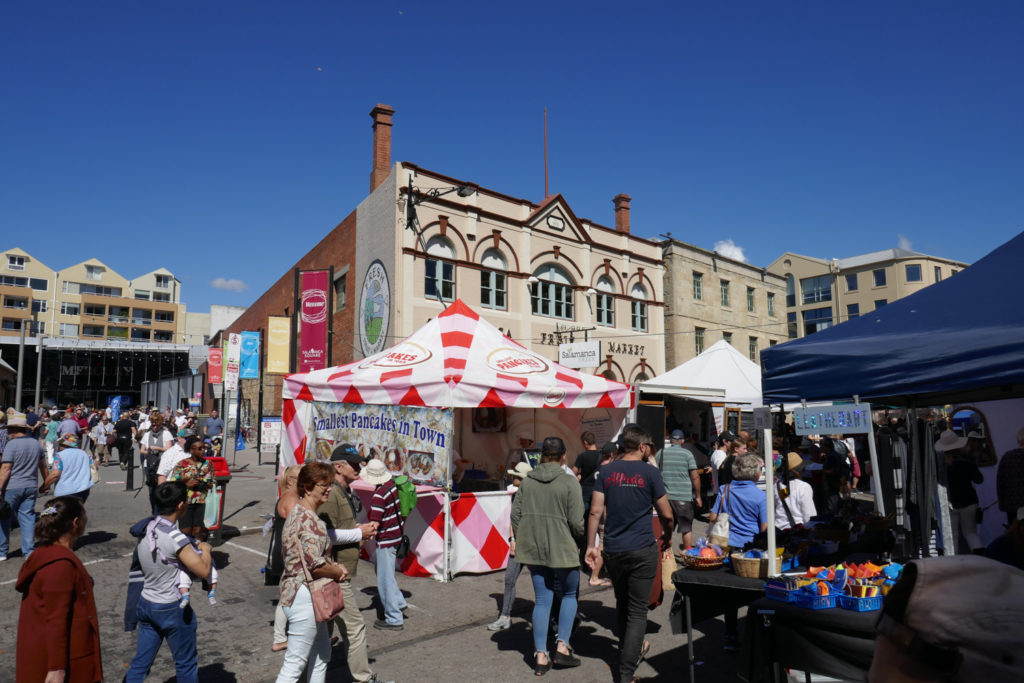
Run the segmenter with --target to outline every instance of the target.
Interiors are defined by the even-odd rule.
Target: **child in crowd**
[[[190,601],[190,590],[193,580],[190,574],[182,568],[180,568],[178,589],[181,596],[179,607],[183,609],[189,605]],[[215,594],[218,581],[218,573],[216,568],[211,562],[210,574],[203,581],[209,585],[208,598],[209,605],[217,605]],[[189,537],[197,554],[202,554],[197,546],[195,540]]]

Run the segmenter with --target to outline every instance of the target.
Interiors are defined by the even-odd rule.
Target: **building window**
[[[922,272],[920,264],[905,264],[905,274],[907,282],[922,282]]]
[[[152,315],[152,311],[147,309],[132,309],[132,325],[145,325],[147,326],[152,325],[153,320]]]
[[[874,301],[875,309],[877,310],[886,305],[887,305],[887,299],[880,299]]]
[[[951,276],[956,275],[959,271],[956,269],[951,269]]]
[[[150,292],[146,290],[135,290],[134,295],[135,300],[150,300]]]
[[[80,293],[80,285],[76,282],[72,282],[65,280],[62,284],[62,292],[66,294],[72,294],[76,295]]]
[[[21,331],[21,319],[14,319],[2,318],[2,329],[9,331]]]
[[[756,337],[750,337],[749,340],[748,347],[749,357],[752,362],[757,362],[758,341]]]
[[[703,280],[703,274],[695,272],[693,274],[693,296],[694,300],[700,301],[702,300]]]
[[[769,340],[769,346],[772,347],[776,346],[778,342],[776,341],[778,340]]]
[[[104,335],[105,329],[103,325],[82,325],[82,337],[103,337]]]
[[[721,305],[724,307],[730,307],[730,296],[729,281],[723,279],[720,283],[720,287]]]
[[[4,296],[3,305],[5,308],[22,309],[28,308],[28,298],[18,297]]]
[[[158,289],[170,289],[172,277],[168,275],[157,274],[155,277],[155,287]]]
[[[648,331],[647,295],[646,290],[641,285],[637,284],[631,288],[630,296],[634,299],[631,303],[631,326],[633,330],[643,332]]]
[[[161,330],[154,330],[153,335],[153,342],[173,342],[173,332],[169,331]]]
[[[59,336],[64,337],[78,337],[79,326],[76,324],[60,323],[59,328]]]
[[[877,269],[872,271],[873,278],[873,282],[875,287],[884,287],[886,284],[886,273],[885,269]]]
[[[787,321],[788,337],[791,339],[797,338],[798,334],[797,315],[795,311],[793,312],[787,312]]]
[[[767,295],[767,312],[770,317],[774,317],[776,313],[775,312],[775,294],[770,292]]]
[[[548,264],[535,271],[533,275],[538,281],[530,283],[531,301],[532,314],[563,319],[574,319],[574,311],[572,281],[566,272],[556,265]]]
[[[106,313],[106,309],[105,305],[89,304],[84,305],[84,316],[105,317]]]
[[[439,299],[443,301],[453,301],[455,295],[454,262],[439,259],[454,259],[455,255],[454,249],[449,242],[443,238],[435,236],[430,239],[427,244],[427,250],[428,257],[425,263],[425,297]],[[430,258],[432,256],[441,258]]]
[[[786,306],[789,308],[796,306],[795,287],[795,277],[791,274],[786,274]]]
[[[164,293],[154,292],[152,295],[152,300],[158,302],[170,302],[170,293]]]
[[[33,289],[39,291],[48,291],[48,280],[41,278],[29,278],[29,286]]]
[[[14,271],[25,271],[25,257],[23,256],[8,255],[8,269]]]
[[[143,328],[131,328],[131,341],[150,342],[150,330]]]
[[[800,279],[802,299],[802,304],[817,303],[831,301],[832,297],[831,292],[831,275],[823,275],[814,277]]]
[[[93,281],[101,281],[103,269],[98,266],[92,266],[86,265],[86,279]]]
[[[940,282],[942,279],[942,272],[940,266],[934,266],[934,276],[935,282]]]
[[[32,301],[32,311],[35,313],[46,313],[48,306],[48,302],[45,300],[37,300]]]
[[[158,322],[174,322],[174,311],[164,311],[158,310],[155,312],[154,319]]]
[[[596,322],[600,325],[614,326],[615,322],[615,311],[614,286],[611,280],[606,276],[601,276],[597,282],[597,293],[595,297]]]
[[[852,274],[848,274],[845,276],[846,286],[846,292],[853,292],[858,291],[859,284],[858,283],[858,274],[854,273]]]
[[[118,323],[129,323],[129,316],[130,310],[126,307],[114,306],[110,306],[108,313],[108,321]]]
[[[729,344],[732,345],[733,341],[733,333],[731,332],[723,332],[723,340]]]
[[[76,303],[72,303],[62,302],[61,304],[60,313],[63,315],[76,316],[80,314],[80,305]]]
[[[859,304],[853,303],[855,304],[847,304],[847,315],[848,319],[859,317]]]
[[[480,284],[481,306],[489,308],[503,310],[507,309],[506,273],[507,269],[507,264],[504,258],[498,250],[492,248],[485,251],[482,261],[483,269],[480,275]]]
[[[333,294],[334,300],[334,312],[342,311],[345,307],[347,302],[347,273],[343,273],[334,277],[334,290]]]
[[[695,333],[694,337],[695,341],[695,354],[698,355],[704,351],[705,347],[705,328],[695,327]]]
[[[747,307],[748,312],[752,313],[755,312],[755,290],[751,287],[747,287],[746,293]]]
[[[829,307],[803,311],[804,334],[807,335],[815,333],[831,327],[833,323],[832,309]]]

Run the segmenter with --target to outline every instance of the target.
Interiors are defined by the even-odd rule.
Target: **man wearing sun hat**
[[[86,501],[93,483],[91,473],[91,458],[88,453],[78,447],[78,440],[75,435],[67,434],[58,441],[59,451],[54,458],[54,463],[50,471],[40,488],[39,492],[44,494],[49,490],[50,486],[55,484],[54,496],[63,496],[72,495]]]
[[[365,464],[359,474],[360,478],[375,487],[368,516],[369,521],[378,523],[375,559],[378,591],[384,611],[384,619],[375,620],[374,627],[381,630],[402,630],[404,626],[404,614],[407,604],[395,577],[398,547],[401,543],[403,533],[397,488],[384,462],[378,459],[372,459]]]
[[[37,472],[45,478],[46,472],[43,451],[37,440],[28,436],[28,428],[25,416],[17,413],[10,413],[7,422],[9,439],[4,446],[0,463],[0,492],[17,515],[21,531],[21,542],[23,558],[27,558],[34,548],[34,527],[36,520],[34,507],[37,494]],[[11,523],[9,518],[0,522],[0,561],[7,560]]]

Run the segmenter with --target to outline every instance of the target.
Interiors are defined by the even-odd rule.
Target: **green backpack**
[[[399,501],[399,510],[400,514],[403,518],[407,517],[416,506],[417,502],[417,494],[415,486],[407,476],[403,475],[393,477],[397,489]]]

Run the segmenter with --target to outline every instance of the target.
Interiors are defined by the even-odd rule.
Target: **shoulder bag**
[[[328,622],[344,610],[344,599],[341,584],[334,579],[328,578],[313,579],[305,559],[305,553],[300,550],[300,561],[302,565],[306,581],[310,594],[316,621],[320,623]]]
[[[715,522],[710,529],[708,533],[708,538],[711,543],[718,545],[724,548],[728,546],[730,527],[730,522],[728,510],[729,494],[731,485],[727,484],[724,488],[721,507]]]

